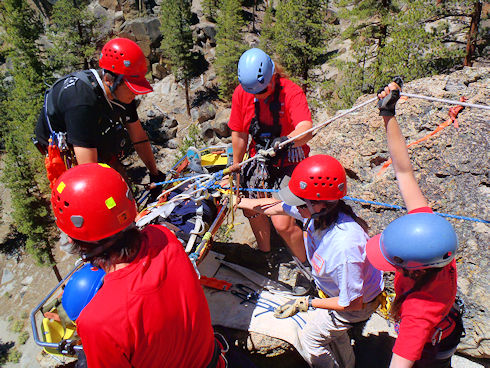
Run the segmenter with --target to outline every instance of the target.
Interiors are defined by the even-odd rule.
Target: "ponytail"
[[[411,271],[403,270],[405,276],[410,277],[415,280],[414,286],[409,290],[401,295],[397,295],[391,306],[389,313],[390,317],[395,321],[399,320],[400,316],[401,307],[403,303],[406,299],[411,293],[419,291],[425,285],[433,281],[437,274],[443,268],[428,268],[428,269],[416,271]],[[409,272],[413,272],[415,276],[408,276],[407,273]]]

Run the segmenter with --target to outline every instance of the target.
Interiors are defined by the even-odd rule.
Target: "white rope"
[[[490,110],[490,106],[482,105],[478,104],[474,104],[453,100],[437,98],[421,95],[407,93],[401,92],[400,95],[412,98],[416,98],[423,99],[431,101],[446,103],[451,104],[458,105],[475,108],[479,108],[483,109]]]

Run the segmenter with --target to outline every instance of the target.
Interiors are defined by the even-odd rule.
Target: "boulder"
[[[198,108],[198,122],[201,123],[205,122],[214,118],[216,114],[216,111],[214,105],[208,102],[206,102]]]
[[[231,135],[231,131],[228,126],[229,119],[231,111],[232,110],[228,108],[218,112],[213,123],[213,128],[216,134],[221,137],[228,137]]]
[[[152,66],[152,73],[153,77],[158,79],[162,79],[168,75],[169,73],[169,72],[162,64],[158,63],[153,63]]]
[[[98,2],[100,6],[101,6],[106,9],[110,9],[115,11],[120,9],[119,3],[118,0],[99,0]]]

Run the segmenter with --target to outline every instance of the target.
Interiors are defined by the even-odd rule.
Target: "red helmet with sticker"
[[[298,164],[294,170],[288,185],[289,188],[294,195],[303,199],[314,200],[338,200],[345,196],[347,192],[346,177],[345,170],[338,160],[328,155],[315,155],[305,159]]]
[[[143,94],[151,92],[153,90],[150,84],[145,78],[147,71],[146,59],[140,47],[133,41],[126,38],[116,38],[107,42],[102,49],[99,61],[99,66],[104,69],[123,76],[124,81],[130,90],[136,94]]]
[[[109,166],[104,164],[91,163],[75,166],[62,174],[53,187],[51,201],[58,227],[71,238],[88,242],[95,242],[111,236],[125,229],[133,224],[136,214],[136,205],[129,188],[120,174]]]

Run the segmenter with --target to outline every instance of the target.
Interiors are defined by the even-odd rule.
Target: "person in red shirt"
[[[385,123],[389,150],[398,183],[408,214],[391,222],[384,231],[369,240],[366,249],[368,259],[376,268],[386,271],[395,271],[394,285],[396,296],[389,313],[398,324],[398,336],[395,343],[390,368],[408,368],[412,367],[451,368],[451,360],[464,330],[459,305],[455,302],[457,287],[457,275],[455,257],[458,241],[454,230],[449,222],[432,212],[415,178],[405,141],[395,117],[395,106],[400,94],[401,79],[391,83],[378,93],[380,113]]]
[[[312,128],[311,114],[304,93],[300,87],[288,79],[280,66],[276,63],[263,51],[257,48],[252,48],[243,53],[238,64],[238,78],[240,82],[233,93],[230,119],[228,124],[232,132],[233,160],[234,164],[241,163],[248,148],[250,158],[259,151],[277,147],[281,143]],[[312,137],[310,132],[296,140],[277,149],[275,157],[262,160],[254,160],[242,168],[242,187],[249,188],[277,189],[286,185],[296,164],[309,155],[309,148],[306,144]],[[297,226],[293,218],[283,215],[271,216],[272,222],[278,233],[285,241],[295,256],[302,262],[306,261],[301,229]],[[249,220],[260,250],[266,253],[270,251],[270,223],[265,215],[244,210],[244,214]],[[265,193],[249,193],[252,198],[263,197]],[[249,143],[249,134],[252,139]]]
[[[52,192],[51,201],[58,227],[67,234],[82,259],[105,271],[104,284],[81,312],[76,322],[89,368],[108,367],[194,367],[198,368],[225,367],[225,361],[221,353],[221,345],[215,340],[207,303],[193,267],[175,235],[163,226],[151,225],[141,231],[135,228],[136,205],[130,190],[121,175],[107,165],[91,163],[77,166],[63,173],[57,181]]]

